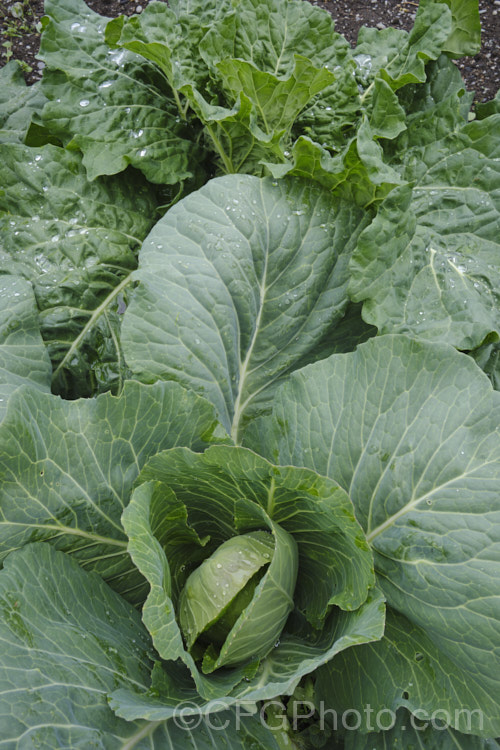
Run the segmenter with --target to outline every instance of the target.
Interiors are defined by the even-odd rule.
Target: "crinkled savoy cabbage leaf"
[[[398,91],[398,99],[405,112],[405,129],[394,141],[384,141],[384,151],[396,168],[403,162],[408,149],[433,143],[449,136],[450,132],[459,131],[467,122],[473,95],[465,92],[464,85],[459,69],[446,55],[441,55],[437,60],[429,62],[426,66],[427,80],[422,84],[411,84]]]
[[[0,280],[0,421],[6,412],[8,399],[11,393],[23,384],[35,385],[42,391],[50,391],[52,370],[49,358],[41,337],[38,320],[38,313],[31,285],[22,278],[2,276]]]
[[[366,61],[364,66],[368,73],[366,80],[368,87],[362,96],[367,99],[376,76],[385,80],[394,91],[409,83],[426,82],[425,61],[437,59],[443,50],[443,46],[452,28],[452,14],[446,3],[431,1],[419,3],[418,11],[413,28],[410,32],[389,28],[380,30],[372,28],[361,27],[355,52],[359,56],[369,55],[371,61]]]
[[[357,302],[364,301],[363,318],[378,328],[380,333],[407,333],[424,338],[450,343],[460,349],[475,349],[492,333],[496,339],[500,334],[499,302],[500,274],[498,228],[500,217],[500,171],[498,157],[500,153],[500,114],[470,124],[456,132],[447,133],[437,141],[418,143],[407,149],[401,170],[414,187],[412,191],[406,187],[394,191],[386,200],[372,223],[360,237],[351,264],[350,297]],[[415,137],[420,138],[416,127]]]
[[[500,471],[500,400],[474,362],[449,346],[413,341],[403,335],[372,338],[352,354],[336,355],[294,374],[275,395],[273,416],[260,418],[259,428],[250,429],[245,442],[276,462],[307,466],[338,481],[351,496],[359,520],[374,551],[379,582],[391,608],[405,616],[430,639],[449,669],[442,687],[451,704],[455,702],[455,682],[466,681],[472,706],[484,708],[483,725],[472,730],[489,737],[499,734],[498,712],[487,705],[487,696],[498,696],[498,677],[500,601],[498,594],[500,529],[498,486]],[[419,707],[431,713],[436,701],[422,699]],[[392,704],[390,694],[380,700]],[[402,685],[411,697],[416,692]]]
[[[32,115],[42,108],[46,100],[42,92],[40,82],[28,87],[25,82],[21,69],[20,64],[17,60],[11,60],[0,69],[0,143],[11,142],[23,142],[29,127]]]
[[[49,541],[59,549],[70,552],[82,565],[100,574],[114,588],[132,601],[140,601],[145,586],[127,554],[127,541],[119,518],[129,501],[132,485],[146,460],[160,450],[181,444],[200,451],[216,438],[218,425],[211,404],[174,383],[159,383],[151,387],[127,380],[119,399],[107,393],[95,398],[69,402],[26,386],[11,396],[8,410],[0,429],[0,560],[13,550],[33,541]]]
[[[326,90],[299,120],[311,133],[322,146],[332,146],[337,150],[343,150],[348,126],[359,125],[361,113],[367,113],[374,133],[378,137],[392,138],[405,128],[405,113],[393,92],[413,81],[422,82],[426,80],[425,61],[439,56],[451,26],[451,14],[445,3],[431,3],[427,9],[420,7],[412,32],[389,28],[381,30],[361,26],[356,48],[342,67],[348,69],[349,75],[340,74],[342,85]]]
[[[290,159],[286,164],[276,165],[267,162],[266,165],[275,177],[291,174],[311,178],[363,205],[382,199],[393,187],[403,181],[396,171],[388,165],[378,141],[394,138],[406,129],[405,113],[395,93],[412,82],[425,82],[427,73],[424,63],[438,58],[453,27],[452,14],[446,4],[430,2],[419,7],[414,27],[410,33],[394,29],[381,30],[362,28],[352,58],[352,66],[343,65],[337,87],[325,89],[310,108],[305,111],[298,120],[294,131],[298,137],[290,151]]]
[[[223,171],[247,171],[262,174],[261,160],[283,161],[293,122],[319,91],[335,82],[336,76],[327,67],[341,71],[349,46],[343,38],[334,32],[331,17],[308,3],[277,0],[265,4],[249,0],[240,0],[233,9],[228,2],[211,14],[198,12],[199,8],[178,2],[172,11],[154,2],[139,16],[126,20],[122,18],[108,24],[106,35],[108,41],[140,54],[159,65],[171,84],[181,115],[185,116],[189,105],[206,127],[206,144],[218,154]],[[214,100],[213,91],[215,87],[221,94]],[[179,38],[178,28],[185,29]]]
[[[144,243],[140,256],[140,269],[133,277],[141,282],[125,314],[122,329],[122,343],[128,366],[144,380],[174,379],[203,394],[215,404],[223,424],[236,441],[244,421],[270,407],[278,380],[297,366],[320,356],[324,337],[342,317],[347,305],[347,263],[358,233],[366,220],[363,211],[344,201],[332,202],[328,193],[311,184],[292,180],[277,182],[244,175],[218,178],[181,201],[158,222]]]
[[[200,46],[208,26],[218,18],[224,17],[233,10],[231,0],[221,0],[217,3],[182,0],[178,2],[171,2],[168,6],[163,2],[152,2],[138,15],[130,17],[123,16],[108,22],[105,33],[105,39],[112,47],[116,44],[140,55],[158,65],[166,76],[171,87],[177,91],[187,84],[201,86],[206,83],[208,76],[208,65],[200,54]]]
[[[176,120],[177,109],[164,79],[154,66],[126,50],[113,50],[103,41],[107,19],[90,10],[83,0],[46,0],[45,11],[51,20],[42,37],[40,56],[45,62],[42,89],[49,101],[42,112],[42,124],[68,144],[83,151],[83,163],[91,181],[100,175],[110,175],[124,170],[129,164],[142,171],[148,180],[154,183],[175,184],[193,176],[189,158],[196,158],[194,144],[184,137],[182,124]]]
[[[476,54],[480,51],[481,37],[481,29],[478,3],[467,0],[440,0],[450,7],[452,15],[452,27],[450,35],[443,46],[443,51],[452,57],[456,58]],[[425,0],[421,4],[423,8],[435,0]]]
[[[76,397],[111,388],[118,389],[126,373],[119,341],[119,325],[132,281],[131,272],[137,267],[136,250],[154,222],[156,199],[146,182],[131,174],[103,178],[88,183],[79,154],[50,145],[32,148],[18,144],[2,144],[0,148],[0,174],[3,190],[0,196],[0,227],[3,243],[0,253],[0,274],[16,274],[32,282],[40,315],[40,326],[54,366],[53,388],[68,397]]]
[[[121,686],[131,685],[146,690],[149,685],[152,661],[155,657],[148,634],[141,622],[139,613],[106,585],[98,575],[84,571],[69,557],[45,544],[34,544],[12,554],[0,574],[0,643],[2,647],[2,662],[0,666],[0,721],[2,728],[1,742],[7,747],[36,747],[40,750],[53,750],[55,746],[83,750],[92,747],[109,750],[164,750],[168,748],[192,748],[208,750],[225,745],[235,750],[279,750],[272,734],[258,718],[249,717],[245,711],[238,718],[229,711],[200,720],[194,729],[171,722],[124,721],[116,716],[108,705],[108,694]]]

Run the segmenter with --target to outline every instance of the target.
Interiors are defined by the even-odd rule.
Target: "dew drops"
[[[83,99],[79,101],[79,106],[83,108],[87,107],[90,103],[91,102],[87,99]]]

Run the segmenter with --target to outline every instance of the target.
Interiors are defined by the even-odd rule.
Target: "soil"
[[[23,62],[27,82],[32,83],[40,78],[44,63],[35,59],[39,48],[40,19],[43,14],[43,0],[0,0],[0,67],[9,59],[18,59]],[[328,0],[321,2],[312,3],[328,10],[335,20],[336,30],[344,35],[351,44],[355,44],[359,28],[363,25],[381,28],[391,26],[408,30],[412,27],[418,2],[414,0]],[[458,63],[468,90],[475,91],[477,101],[485,101],[494,98],[500,86],[500,0],[479,0],[479,4],[482,27],[482,49],[476,56],[462,59]],[[86,0],[89,7],[104,16],[113,17],[123,14],[131,15],[142,11],[151,0]]]

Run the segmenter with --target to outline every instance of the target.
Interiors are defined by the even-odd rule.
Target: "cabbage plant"
[[[413,30],[362,29],[354,50],[334,29],[331,16],[304,0],[174,0],[150,3],[142,15],[112,20],[98,16],[81,0],[46,0],[41,55],[45,62],[42,83],[28,89],[15,62],[0,70],[0,748],[7,750],[215,750],[383,750],[419,746],[435,750],[498,750],[500,675],[500,448],[499,343],[500,99],[475,107],[451,58],[476,52],[479,39],[477,0],[420,0]]]
[[[183,679],[196,711],[206,712],[214,701],[219,710],[240,701],[253,702],[292,693],[302,677],[346,647],[379,637],[383,628],[384,614],[383,598],[373,588],[374,580],[372,554],[353,514],[348,496],[338,485],[307,470],[274,466],[253,452],[239,447],[211,446],[202,455],[185,448],[172,448],[153,457],[144,467],[121,521],[128,536],[130,556],[151,587],[142,610],[143,621],[152,636],[154,646],[163,661],[185,665]],[[174,686],[167,691],[162,686],[170,670],[156,672],[158,695],[155,700],[120,689],[111,696],[114,708],[128,718],[142,709],[141,717],[173,717],[181,695]]]

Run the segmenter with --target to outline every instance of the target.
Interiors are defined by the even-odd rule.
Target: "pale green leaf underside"
[[[306,182],[260,180],[256,177],[231,175],[214,180],[176,205],[158,222],[142,246],[139,271],[133,276],[142,282],[123,318],[122,342],[127,363],[142,379],[175,379],[206,396],[216,407],[222,421],[235,440],[244,421],[270,406],[277,382],[301,360],[317,356],[322,337],[342,316],[346,306],[347,262],[359,228],[363,225],[363,213],[351,204],[332,201],[328,193]]]
[[[448,346],[413,341],[404,336],[387,336],[369,340],[351,354],[333,356],[294,374],[276,396],[273,417],[261,420],[260,430],[254,438],[260,450],[277,462],[308,466],[337,480],[348,491],[375,554],[375,567],[389,604],[420,626],[441,652],[486,693],[498,695],[498,678],[500,601],[498,593],[500,538],[500,509],[498,491],[500,472],[500,398],[472,360]]]
[[[35,544],[11,555],[0,573],[0,606],[3,616],[0,621],[0,722],[2,729],[0,745],[5,750],[31,746],[43,750],[52,750],[56,747],[86,750],[91,747],[108,750],[162,750],[169,748],[191,747],[200,750],[217,750],[223,743],[235,750],[250,748],[278,750],[271,734],[257,719],[245,717],[237,732],[236,716],[229,712],[202,720],[193,731],[172,722],[131,722],[118,718],[108,705],[108,694],[119,686],[147,689],[154,655],[148,634],[141,622],[139,613],[106,585],[99,576],[85,572],[72,559],[44,544]]]
[[[38,315],[31,285],[24,280],[11,276],[0,276],[0,421],[5,414],[8,398],[15,389],[24,384],[37,386],[41,391],[50,392],[51,372],[51,364],[40,334]]]
[[[72,554],[85,566],[100,573],[114,588],[135,601],[141,598],[142,580],[129,559],[126,538],[120,522],[121,513],[129,500],[132,485],[146,460],[160,450],[180,444],[202,450],[210,440],[217,425],[211,405],[174,383],[161,383],[150,387],[128,380],[119,399],[106,393],[96,398],[69,402],[25,386],[11,396],[7,413],[0,428],[0,555],[2,559],[11,551],[32,541],[45,540]]]

